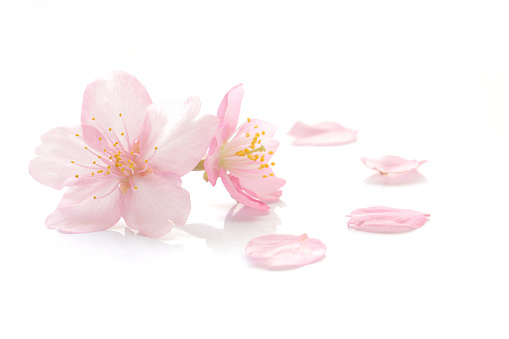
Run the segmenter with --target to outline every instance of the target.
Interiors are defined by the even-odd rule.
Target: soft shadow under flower
[[[218,229],[206,224],[188,224],[178,228],[188,233],[197,237],[206,239],[206,245],[218,252],[229,252],[236,249],[243,250],[246,244],[252,239],[261,235],[276,233],[276,227],[282,223],[276,212],[274,211],[275,207],[283,207],[286,205],[281,201],[279,201],[271,204],[271,210],[258,210],[240,205],[240,204],[233,206],[229,211],[225,219],[223,229]]]
[[[124,236],[121,232],[107,230],[99,232],[76,234],[72,234],[59,232],[60,244],[66,247],[72,248],[74,251],[81,252],[87,256],[91,257],[115,259],[130,262],[147,263],[156,260],[161,260],[167,257],[173,257],[177,254],[181,254],[184,250],[183,245],[171,245],[158,240],[134,233],[133,231],[126,227]]]

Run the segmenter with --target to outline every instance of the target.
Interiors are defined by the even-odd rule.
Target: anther
[[[119,113],[119,117],[123,116],[121,115],[123,114]]]
[[[261,131],[263,132],[260,134],[265,135],[265,131]]]
[[[246,137],[250,137],[250,133],[246,133]]]
[[[72,161],[70,162],[74,164],[76,162]]]
[[[252,121],[251,120],[250,118],[247,118],[247,121],[248,123]]]
[[[136,187],[135,185],[134,189],[138,189],[137,185]]]
[[[267,175],[263,175],[263,178],[267,178]]]
[[[254,128],[258,128],[260,126],[256,125],[255,124]]]
[[[92,120],[95,120],[95,118],[92,118]]]
[[[275,162],[271,162],[271,166],[274,166],[275,164]]]
[[[75,175],[76,178],[80,177],[78,176],[80,175]]]
[[[76,134],[76,137],[79,137],[79,134]]]
[[[270,153],[271,155],[275,153],[273,151],[269,151],[269,155]]]

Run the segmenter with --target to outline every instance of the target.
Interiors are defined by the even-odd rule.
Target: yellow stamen
[[[254,128],[258,128],[260,126],[257,125],[256,124]]]
[[[121,115],[123,114],[119,113],[119,117],[123,116]]]
[[[251,120],[250,118],[247,118],[247,121],[248,123],[252,121]]]
[[[76,162],[72,161],[70,162],[74,164]]]
[[[273,151],[269,151],[269,154],[274,154],[274,152]]]
[[[78,176],[80,175],[75,175],[76,178],[80,177]]]
[[[270,173],[270,176],[274,176],[274,174],[272,173]]]
[[[250,133],[246,133],[246,137],[250,137]]]
[[[267,175],[263,175],[264,178],[267,178]]]
[[[273,162],[272,161],[271,166],[274,166],[275,164],[275,162]]]
[[[138,189],[137,185],[136,187],[135,185],[134,189]]]
[[[76,134],[76,137],[79,137],[79,134]]]
[[[261,131],[263,132],[260,134],[265,135],[265,131]]]

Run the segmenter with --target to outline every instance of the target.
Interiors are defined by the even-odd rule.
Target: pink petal
[[[50,130],[41,136],[42,144],[36,149],[36,153],[39,157],[32,159],[29,166],[29,172],[39,183],[58,189],[71,185],[77,180],[75,176],[78,175],[90,174],[93,170],[78,165],[92,165],[93,161],[97,160],[96,156],[84,147],[90,146],[83,138],[83,127],[92,135],[100,133],[95,129],[88,126],[77,126],[75,127],[61,127]]]
[[[224,122],[224,127],[221,132],[221,136],[223,140],[228,140],[235,131],[237,126],[240,113],[241,105],[242,100],[244,95],[243,84],[239,84],[231,89],[224,97],[218,109],[217,116],[222,125]]]
[[[426,222],[430,215],[425,213],[404,209],[391,208],[382,206],[376,206],[372,207],[364,208],[354,210],[350,215],[346,215],[351,218],[348,222],[348,228],[368,232],[385,233],[393,233],[410,231],[422,227]]]
[[[347,144],[356,141],[357,131],[346,128],[339,124],[334,122],[324,122],[314,125],[308,125],[301,122],[297,121],[288,133],[288,135],[295,137],[293,144],[299,146],[330,146]]]
[[[72,233],[79,233],[101,231],[112,227],[120,218],[120,203],[122,194],[118,186],[118,181],[112,179],[108,177],[95,177],[80,178],[64,195],[56,210],[46,219],[46,227],[53,228]]]
[[[140,134],[146,114],[146,109],[152,102],[151,98],[143,85],[133,76],[124,72],[112,72],[105,78],[99,78],[87,86],[84,94],[81,115],[81,124],[95,127],[105,135],[113,135],[120,136],[123,132],[131,142]],[[126,138],[119,138],[119,142],[123,145],[124,149],[128,149]],[[85,139],[92,141],[94,137],[85,132]]]
[[[280,234],[272,234],[258,237],[251,240],[248,244],[245,249],[246,254],[248,255],[258,263],[269,268],[287,268],[303,266],[317,261],[325,256],[326,247],[319,239],[311,239],[305,234],[299,236]]]
[[[125,195],[121,207],[121,213],[128,227],[132,229],[137,230],[149,237],[158,238],[169,232],[172,227],[172,223],[178,225],[184,225],[189,215],[191,206],[189,193],[181,187],[181,180],[177,174],[169,173],[155,173],[143,176],[136,177],[133,179],[136,189],[128,189]]]
[[[220,168],[219,164],[220,156],[220,149],[223,142],[221,135],[220,129],[221,129],[223,125],[221,125],[218,130],[211,142],[209,148],[207,156],[204,162],[204,167],[209,179],[210,183],[215,187],[217,179],[220,175]]]
[[[167,105],[152,105],[148,108],[148,112],[140,138],[140,151],[143,157],[152,158],[149,163],[151,167],[158,171],[165,172],[172,172],[182,176],[190,172],[198,163],[206,153],[218,125],[217,118],[211,115],[206,115],[195,121],[195,119],[200,110],[201,104],[198,97],[191,97],[182,107],[181,112],[175,112],[174,107]],[[168,122],[168,116],[173,120]]]
[[[229,174],[222,168],[220,168],[220,176],[223,184],[234,200],[246,206],[256,209],[263,210],[267,210],[271,208],[264,203],[260,201],[253,198],[252,195],[245,191],[239,184],[238,178]]]
[[[238,186],[242,187],[243,190],[247,192],[251,195],[265,202],[272,202],[276,200],[281,196],[282,192],[280,189],[284,186],[286,182],[285,180],[274,175],[273,171],[270,167],[260,170],[253,170],[254,173],[260,177],[256,178],[245,176],[244,177],[238,176]]]
[[[382,174],[400,174],[408,172],[414,170],[418,168],[423,164],[427,162],[427,160],[420,161],[414,160],[407,160],[403,158],[395,156],[384,156],[377,158],[361,158],[360,161],[370,168],[378,171]]]

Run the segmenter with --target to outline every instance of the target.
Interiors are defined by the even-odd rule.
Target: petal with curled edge
[[[267,210],[271,208],[264,203],[260,201],[255,199],[239,185],[239,181],[238,178],[232,175],[228,174],[224,168],[220,168],[220,176],[224,186],[230,194],[233,199],[245,206],[261,210]]]
[[[164,173],[152,173],[148,175],[136,177],[132,180],[135,186],[127,190],[121,205],[121,214],[129,228],[140,231],[143,234],[152,238],[158,238],[169,232],[172,228],[172,224],[179,225],[184,225],[190,213],[191,205],[189,193],[181,187],[182,181],[178,175],[170,172]]]
[[[224,97],[218,109],[217,116],[221,124],[224,124],[224,127],[221,131],[221,138],[226,141],[232,136],[237,126],[240,113],[242,100],[244,95],[243,84],[239,84],[228,91]]]
[[[272,234],[258,237],[251,240],[248,244],[245,249],[246,254],[258,264],[270,268],[289,268],[303,266],[317,261],[324,257],[326,252],[326,246],[320,240],[309,238],[307,234],[303,234],[300,236],[281,234]]]
[[[427,162],[427,160],[418,161],[416,160],[409,160],[396,156],[384,156],[377,158],[360,158],[361,162],[366,166],[370,168],[379,171],[382,175],[391,174],[401,174],[409,172],[418,168],[423,164]]]
[[[334,122],[324,122],[313,125],[308,125],[301,122],[298,120],[287,134],[295,138],[293,144],[297,146],[330,146],[347,144],[356,141],[358,131],[346,128],[339,124]]]
[[[347,217],[351,217],[348,223],[348,228],[362,231],[380,233],[396,233],[414,230],[423,226],[427,221],[430,214],[420,212],[406,209],[400,209],[381,206],[372,206],[374,207],[363,208],[352,211]]]

